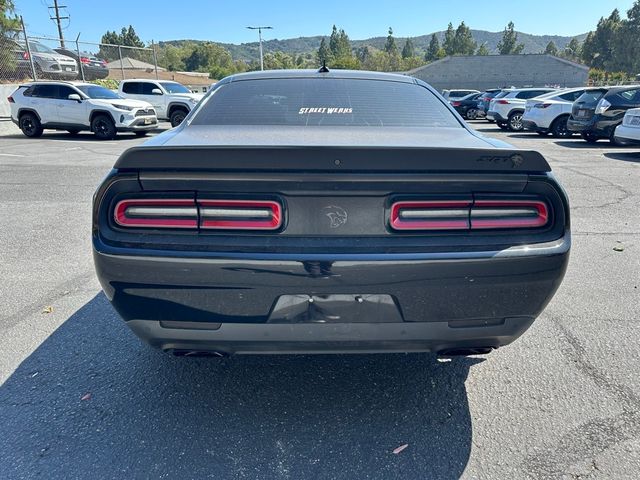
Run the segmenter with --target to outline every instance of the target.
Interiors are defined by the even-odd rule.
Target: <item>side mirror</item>
[[[154,95],[161,95],[163,94],[161,90],[157,88],[153,88],[155,89],[152,89],[151,93]]]
[[[74,100],[81,104],[82,100],[82,99],[79,94],[71,94],[67,96],[68,100]]]

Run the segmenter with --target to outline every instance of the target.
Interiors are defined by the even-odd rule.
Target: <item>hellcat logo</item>
[[[510,156],[489,156],[481,157],[477,159],[478,162],[482,162],[498,164],[502,163],[505,164],[510,162],[512,169],[521,166],[524,162],[524,157],[519,154],[514,154]]]
[[[345,209],[339,206],[332,205],[324,208],[325,214],[329,219],[331,228],[337,228],[347,223],[348,215]]]

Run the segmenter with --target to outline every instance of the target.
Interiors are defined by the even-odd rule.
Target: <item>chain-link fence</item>
[[[128,78],[158,78],[159,69],[154,45],[150,48],[144,48],[88,42],[68,39],[64,41],[54,37],[35,36],[29,35],[24,29],[4,31],[0,35],[0,83],[18,83],[29,80],[79,80],[88,81],[106,79],[117,81]]]

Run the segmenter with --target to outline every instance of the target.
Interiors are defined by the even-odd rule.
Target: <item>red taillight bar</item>
[[[403,201],[394,203],[391,208],[391,216],[390,223],[392,228],[396,230],[452,230],[469,229],[469,208],[472,204],[472,200],[461,200],[439,201]]]
[[[470,219],[471,229],[527,228],[533,228],[545,226],[549,219],[549,212],[546,202],[535,200],[476,200],[474,203],[470,213]]]
[[[8,96],[10,97],[7,97],[8,102],[11,103],[15,103],[15,101],[12,96]]]
[[[198,227],[198,211],[194,200],[190,199],[127,199],[117,203],[114,210],[114,220],[118,225],[126,227],[166,228],[194,229]]]
[[[123,227],[144,228],[163,228],[239,230],[275,230],[281,227],[283,219],[282,208],[279,202],[262,200],[166,199],[147,199],[141,198],[118,201],[114,209],[114,220],[116,224]]]
[[[282,224],[282,207],[277,201],[245,200],[198,200],[200,216],[199,226],[204,229],[264,230],[277,230]]]
[[[543,200],[503,200],[498,200],[404,201],[396,202],[391,206],[390,225],[392,229],[401,231],[458,230],[503,229],[536,228],[546,226],[549,220],[549,208]]]

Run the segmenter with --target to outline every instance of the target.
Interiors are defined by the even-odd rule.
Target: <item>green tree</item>
[[[338,56],[339,46],[339,33],[337,28],[335,24],[334,23],[332,30],[332,32],[329,38],[329,48],[333,57]]]
[[[392,55],[398,55],[398,49],[396,44],[395,39],[393,36],[393,31],[391,27],[389,27],[388,34],[384,47],[384,50],[387,54]]]
[[[369,58],[371,54],[369,47],[365,45],[361,46],[357,49],[355,54],[358,61],[362,63],[362,64],[366,63]]]
[[[453,55],[473,55],[476,49],[477,44],[473,38],[471,31],[464,21],[462,21],[455,31],[453,42]]]
[[[429,62],[435,61],[435,60],[439,59],[440,45],[437,35],[433,33],[428,48],[425,54],[425,60]]]
[[[483,42],[478,48],[476,52],[476,55],[482,56],[486,56],[490,54],[489,50],[487,46],[486,42]]]
[[[449,23],[444,37],[443,48],[447,56],[451,56],[455,55],[456,51],[455,38],[455,32],[452,23]]]
[[[168,44],[170,45],[162,46],[158,51],[158,64],[163,67],[171,71],[181,71],[185,69],[184,59],[187,55],[186,50],[187,49]]]
[[[547,45],[545,49],[544,53],[549,55],[558,56],[558,49],[554,42],[550,41]]]
[[[145,45],[139,37],[132,26],[127,27],[123,27],[119,35],[116,31],[108,31],[102,36],[101,43],[135,47],[145,47]]]
[[[19,20],[15,14],[15,7],[12,0],[0,0],[0,75],[5,74],[13,74],[16,68],[16,64],[10,44],[10,40],[17,37],[20,26]]]
[[[524,48],[524,44],[518,42],[518,35],[516,31],[515,33],[514,22],[510,21],[504,31],[503,36],[501,40],[498,44],[498,50],[501,55],[505,55],[518,54],[522,53]]]
[[[623,21],[617,32],[613,53],[614,57],[611,67],[635,75],[640,74],[640,0],[636,0],[633,6],[627,12],[627,19]]]
[[[578,60],[581,56],[582,45],[580,43],[576,38],[573,38],[565,48],[563,54],[564,57],[571,60]]]
[[[331,51],[328,45],[324,36],[321,40],[320,46],[317,53],[317,58],[319,65],[328,64],[331,62],[332,56]]]
[[[224,47],[212,42],[204,42],[196,45],[193,49],[188,57],[184,61],[185,68],[189,71],[209,72],[211,78],[219,79],[236,72],[237,66],[233,61],[230,53]]]
[[[402,58],[405,59],[411,58],[415,56],[415,49],[413,43],[410,38],[407,38],[405,42],[404,46],[402,50]]]
[[[583,45],[582,57],[586,64],[592,67],[609,71],[616,70],[619,62],[616,61],[616,48],[623,46],[623,42],[629,43],[630,38],[621,40],[618,34],[622,26],[622,21],[618,10],[614,9],[609,17],[600,19],[594,32],[589,33]]]

